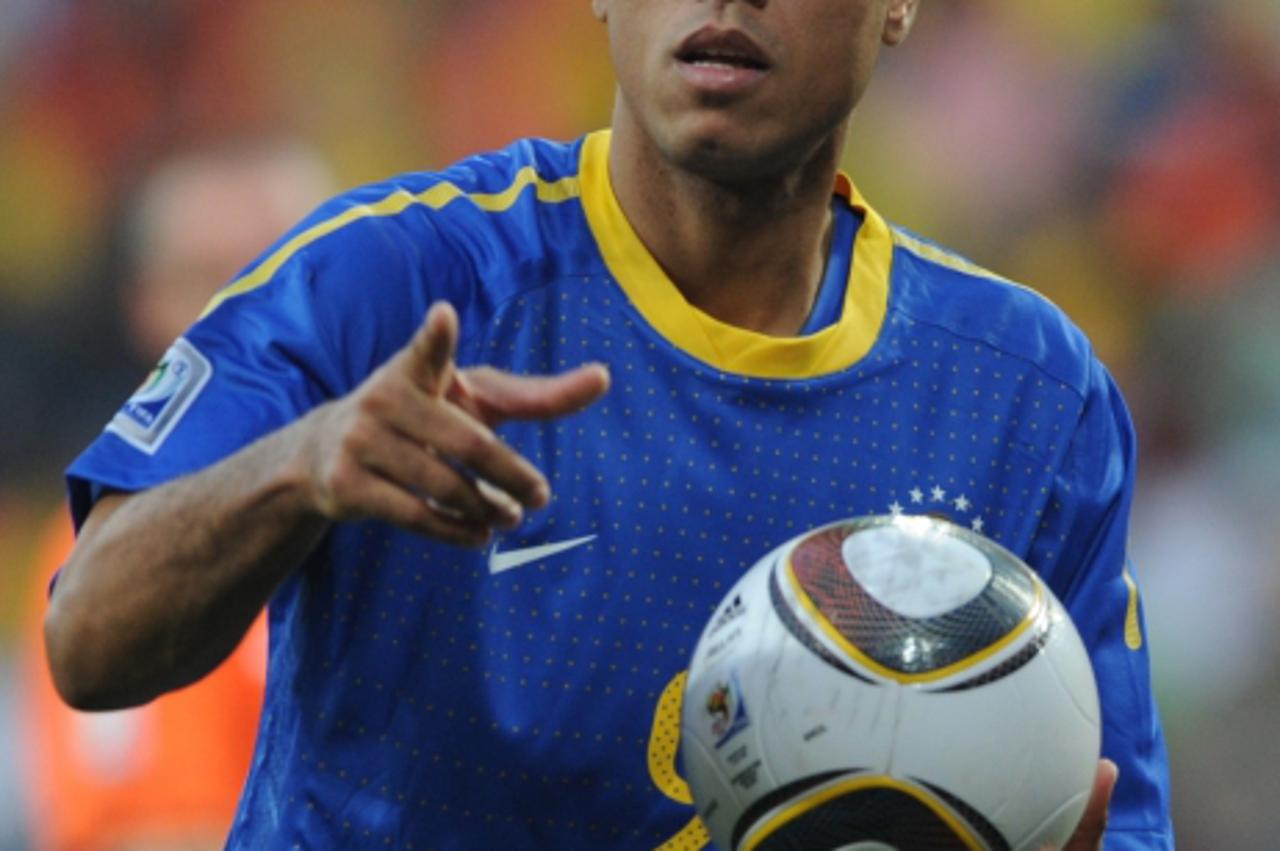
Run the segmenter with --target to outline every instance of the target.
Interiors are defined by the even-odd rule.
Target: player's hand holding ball
[[[462,545],[483,546],[493,531],[518,525],[524,509],[541,508],[551,497],[544,475],[494,433],[493,428],[507,419],[551,419],[577,411],[599,398],[609,386],[608,372],[601,364],[588,364],[555,376],[521,376],[485,367],[458,369],[454,360],[458,337],[458,317],[449,303],[435,303],[411,341],[348,396],[319,407],[298,423],[300,455],[313,509],[332,520],[377,517],[415,532]]]
[[[877,517],[836,523],[795,538],[762,559],[731,589],[707,626],[694,652],[683,703],[682,754],[697,809],[718,847],[725,851],[937,849],[1079,849],[1100,847],[1115,770],[1110,762],[1099,763],[1099,703],[1088,655],[1067,613],[1040,579],[1012,554],[977,533],[928,517]]]

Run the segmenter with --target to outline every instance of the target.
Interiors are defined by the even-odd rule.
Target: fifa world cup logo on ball
[[[712,732],[717,737],[722,736],[729,726],[731,715],[729,700],[730,696],[730,691],[728,683],[721,683],[709,694],[706,703],[707,712],[712,716]]]

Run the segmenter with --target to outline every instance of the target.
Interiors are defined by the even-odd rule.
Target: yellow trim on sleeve
[[[416,205],[438,210],[459,199],[465,199],[483,211],[493,213],[504,212],[512,207],[526,188],[533,185],[539,202],[557,203],[579,197],[579,181],[576,175],[553,181],[546,181],[529,165],[520,170],[507,188],[497,193],[467,193],[453,183],[440,182],[417,194],[399,188],[375,203],[352,207],[301,232],[278,248],[258,265],[217,293],[200,314],[200,318],[207,316],[228,299],[254,290],[269,282],[286,262],[299,251],[323,237],[363,218],[395,216]]]
[[[893,789],[906,794],[921,802],[938,816],[969,851],[980,851],[986,846],[963,822],[958,819],[942,801],[915,785],[884,775],[864,775],[853,777],[820,789],[809,795],[791,802],[783,809],[746,835],[739,847],[741,851],[753,851],[770,836],[804,814],[833,799],[862,790],[883,789]]]
[[[882,677],[903,684],[933,682],[970,668],[995,655],[1008,646],[1029,629],[1040,617],[1044,609],[1043,589],[1040,583],[1035,584],[1035,599],[1022,620],[1003,636],[984,648],[949,665],[922,673],[910,674],[889,668],[870,657],[843,635],[811,599],[796,575],[793,563],[789,557],[786,566],[786,577],[795,597],[827,637],[852,659]]]
[[[582,201],[588,222],[610,272],[647,322],[671,343],[696,358],[726,372],[765,378],[807,378],[836,372],[853,365],[868,352],[878,336],[887,311],[893,239],[887,224],[865,202],[842,174],[836,188],[863,217],[855,243],[841,319],[833,325],[804,337],[773,337],[733,326],[718,320],[689,303],[636,234],[614,195],[608,168],[610,131],[601,131],[586,137],[581,159]]]
[[[898,228],[893,228],[892,235],[895,243],[922,258],[947,268],[973,276],[987,278],[1018,286],[1021,286],[960,256],[946,251],[917,238]]]
[[[1127,647],[1134,652],[1142,649],[1143,639],[1139,617],[1139,594],[1138,587],[1127,569],[1122,572],[1122,577],[1128,589],[1128,601],[1126,611],[1124,631],[1124,640]]]

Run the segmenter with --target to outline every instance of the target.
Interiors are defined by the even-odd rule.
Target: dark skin
[[[458,320],[448,305],[435,305],[412,341],[356,389],[206,470],[142,493],[108,495],[92,509],[54,593],[44,627],[54,679],[66,700],[81,708],[104,709],[135,705],[200,678],[231,651],[271,593],[336,521],[373,517],[449,543],[478,546],[551,498],[546,478],[491,431],[506,418],[555,419],[588,405],[607,391],[608,373],[594,364],[551,378],[516,376],[485,368],[459,371],[454,364]],[[830,237],[830,194],[853,108],[867,85],[881,47],[899,44],[909,33],[919,0],[592,0],[593,12],[607,25],[619,82],[610,170],[618,200],[641,238],[691,304],[723,321],[767,334],[795,334],[816,298]],[[1086,814],[1068,850],[1100,848],[1115,766],[1103,760]]]
[[[915,2],[690,2],[686,0],[594,1],[593,10],[607,24],[620,86],[613,119],[611,174],[618,199],[635,229],[691,303],[727,323],[775,335],[795,334],[807,317],[821,279],[830,233],[830,196],[851,113],[866,86],[880,48],[905,39],[914,15]],[[765,69],[717,80],[713,53],[737,51]]]

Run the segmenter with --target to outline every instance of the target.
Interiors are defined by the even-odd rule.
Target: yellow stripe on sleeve
[[[484,212],[501,213],[511,208],[528,186],[534,186],[537,199],[545,203],[557,203],[579,197],[579,181],[576,175],[547,182],[529,165],[519,171],[509,186],[498,193],[467,193],[453,183],[441,182],[416,195],[399,188],[375,203],[352,207],[299,233],[278,248],[261,263],[217,293],[200,314],[200,318],[207,316],[229,299],[255,290],[270,281],[284,264],[299,251],[320,239],[354,222],[365,218],[395,216],[414,206],[423,206],[432,210],[438,210],[459,199],[465,199]]]
[[[1141,649],[1143,645],[1143,638],[1139,618],[1139,594],[1137,585],[1126,568],[1121,574],[1129,592],[1125,618],[1124,637],[1126,646],[1131,650],[1136,651]]]
[[[898,228],[892,228],[892,234],[895,244],[922,258],[944,267],[976,277],[988,278],[1017,286],[1022,286],[989,270],[975,264],[964,258],[934,246]]]

